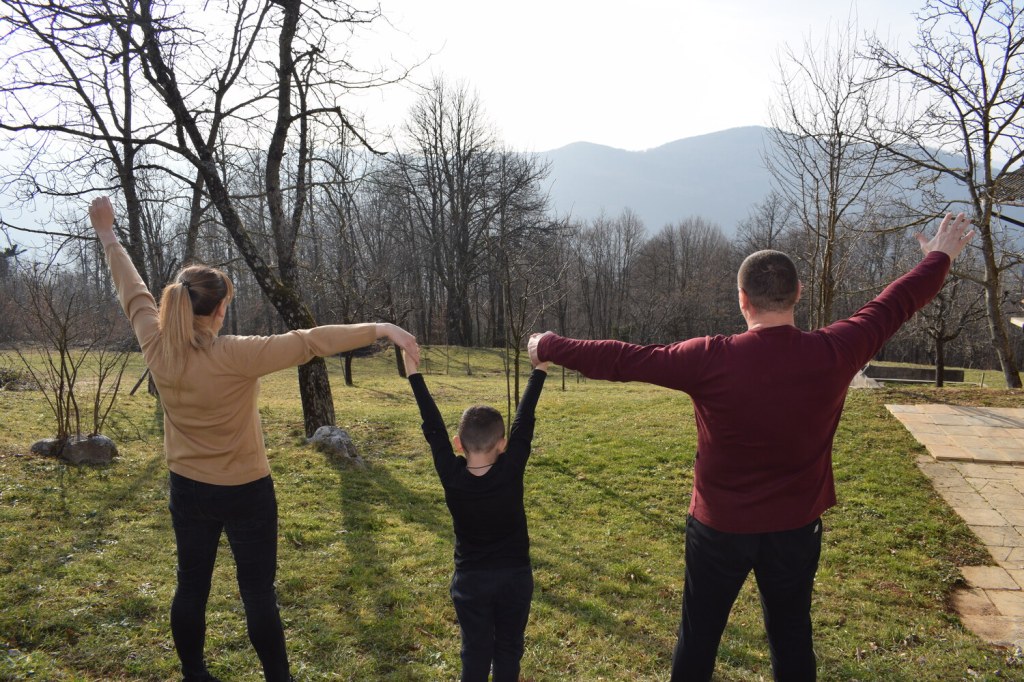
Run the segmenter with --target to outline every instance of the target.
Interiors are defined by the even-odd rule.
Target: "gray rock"
[[[87,437],[72,437],[66,440],[54,439],[46,439],[38,441],[31,446],[31,451],[35,454],[44,456],[57,457],[71,464],[109,464],[118,453],[116,445],[110,438],[102,435],[95,435]]]
[[[338,426],[321,426],[307,442],[316,449],[327,454],[333,460],[352,464],[360,468],[365,468],[366,463],[359,455],[351,438],[347,432]]]

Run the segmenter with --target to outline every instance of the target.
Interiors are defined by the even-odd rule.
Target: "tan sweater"
[[[106,245],[105,251],[120,302],[140,343],[144,357],[160,392],[164,411],[164,447],[169,470],[199,482],[223,485],[240,485],[270,474],[258,408],[259,376],[302,364],[317,356],[326,356],[373,344],[376,338],[376,324],[329,325],[272,336],[218,336],[209,348],[191,351],[178,387],[169,386],[163,366],[157,304],[121,245],[115,243]]]

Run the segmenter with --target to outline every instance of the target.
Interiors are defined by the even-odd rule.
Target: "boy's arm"
[[[521,457],[524,463],[528,458],[530,453],[535,423],[534,412],[547,375],[545,370],[538,366],[532,371],[520,402],[513,422],[510,431],[509,443],[506,452],[507,456]]]
[[[422,377],[415,368],[408,371],[408,379],[411,386],[419,408],[422,420],[422,430],[425,438],[430,446],[436,470],[439,476],[443,479],[451,472],[456,460],[450,439],[442,417]]]

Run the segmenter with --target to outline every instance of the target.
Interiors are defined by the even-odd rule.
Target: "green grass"
[[[369,465],[367,470],[340,467],[305,446],[294,370],[265,379],[261,408],[280,507],[279,590],[292,664],[299,680],[457,680],[459,630],[447,591],[452,569],[452,529],[407,383],[394,374],[391,354],[355,361],[356,387],[344,387],[338,361],[330,360],[339,424],[349,429]],[[665,680],[679,615],[683,568],[683,525],[690,492],[695,435],[691,403],[684,395],[653,387],[577,380],[554,369],[539,403],[535,450],[525,479],[536,587],[522,670],[527,680]],[[169,521],[159,411],[145,392],[120,399],[106,431],[117,440],[122,454],[109,468],[76,468],[26,454],[32,441],[51,435],[50,415],[38,392],[0,392],[0,680],[176,680],[167,611],[174,587],[174,543]],[[982,547],[933,490],[913,462],[924,451],[885,410],[884,402],[943,402],[1020,406],[1021,392],[903,387],[851,393],[836,440],[834,459],[840,505],[829,512],[813,611],[821,680],[900,680],[1023,679],[1024,672],[1006,652],[986,645],[964,629],[947,604],[961,565],[990,562]],[[263,679],[248,640],[227,544],[221,547],[208,614],[207,651],[212,672],[225,680],[252,681]],[[430,363],[429,385],[450,425],[469,402],[505,403],[505,389],[496,352],[432,352]],[[734,609],[720,652],[717,679],[743,681],[771,679],[757,595],[749,581]],[[136,358],[128,385],[142,372]]]

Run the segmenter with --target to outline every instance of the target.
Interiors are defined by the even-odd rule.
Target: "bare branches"
[[[1019,387],[1021,383],[1002,308],[1002,276],[1007,267],[1019,261],[1019,255],[1007,246],[1014,241],[997,230],[997,178],[1019,165],[1024,158],[1024,8],[1009,0],[929,0],[918,17],[922,23],[912,55],[903,55],[876,40],[870,41],[868,55],[901,94],[902,107],[876,112],[870,139],[885,151],[922,169],[954,180],[967,195],[979,241],[986,305],[993,347],[1000,360],[1008,386]],[[908,116],[915,109],[920,115]]]

